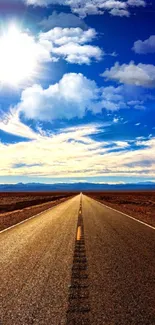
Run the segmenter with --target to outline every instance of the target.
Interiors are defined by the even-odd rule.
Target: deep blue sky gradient
[[[132,49],[134,42],[138,40],[144,40],[155,34],[155,2],[148,6],[135,8],[130,9],[131,15],[129,18],[125,17],[115,17],[106,12],[102,15],[97,15],[87,16],[83,21],[88,27],[93,28],[97,31],[98,37],[90,44],[98,46],[105,51],[105,57],[99,62],[93,62],[89,65],[70,64],[62,59],[56,63],[48,63],[44,65],[44,72],[35,81],[35,83],[40,83],[43,88],[48,88],[52,84],[59,82],[63,75],[70,72],[81,73],[89,79],[94,80],[99,87],[106,87],[110,86],[119,87],[119,83],[111,80],[107,81],[99,75],[107,69],[111,68],[117,60],[121,64],[128,64],[131,60],[137,64],[141,63],[155,65],[155,53],[149,54],[136,54]],[[113,111],[103,110],[102,113],[94,114],[88,111],[83,118],[63,119],[52,120],[47,122],[27,119],[24,115],[20,115],[21,121],[36,131],[38,124],[42,127],[43,130],[47,130],[54,135],[67,128],[80,126],[90,124],[104,124],[99,133],[90,135],[90,138],[99,142],[105,141],[109,142],[109,150],[113,151],[112,141],[129,141],[130,145],[129,151],[141,149],[135,143],[136,137],[142,137],[146,140],[155,137],[155,88],[148,88],[125,85],[123,94],[125,101],[138,100],[146,99],[144,105],[143,109],[130,108]],[[53,11],[68,13],[71,12],[69,7],[52,5],[47,8],[27,6],[20,2],[16,4],[5,4],[5,1],[0,4],[0,20],[1,28],[6,29],[10,21],[16,22],[23,30],[27,28],[35,35],[40,32],[40,27],[39,23],[42,19],[51,15]],[[16,89],[0,85],[0,114],[6,113],[20,101],[21,89]],[[67,180],[77,180],[97,181],[136,182],[144,180],[155,180],[155,175],[151,178],[144,173],[144,175],[130,176],[117,176],[95,175],[83,177],[68,177]],[[55,180],[54,175],[47,178],[39,176],[35,177],[28,175],[15,176],[12,169],[11,175],[0,175],[0,182],[15,182],[22,181],[26,182],[33,181],[51,182]],[[24,142],[29,143],[30,140],[23,137],[0,130],[0,141],[4,144],[12,144]],[[57,178],[56,181],[67,181],[64,177]],[[140,164],[148,165],[149,161],[145,161]],[[116,52],[117,56],[110,56],[112,52]],[[112,123],[113,119],[118,119],[117,123]]]

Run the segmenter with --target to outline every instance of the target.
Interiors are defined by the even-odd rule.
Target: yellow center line
[[[77,233],[77,240],[79,241],[81,238],[81,226],[78,226]]]

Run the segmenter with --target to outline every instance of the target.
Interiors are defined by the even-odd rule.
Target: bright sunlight
[[[0,35],[0,82],[4,84],[10,84],[16,86],[25,81],[32,78],[36,72],[37,68],[37,45],[33,37],[26,33],[19,30],[16,26],[13,25],[8,28],[8,30]]]

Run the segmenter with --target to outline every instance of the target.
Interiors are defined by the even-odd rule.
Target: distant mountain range
[[[132,183],[124,184],[114,184],[96,183],[79,182],[75,183],[57,183],[53,184],[35,183],[30,183],[4,184],[0,184],[0,192],[26,192],[31,191],[35,192],[40,191],[44,192],[45,191],[95,191],[122,190],[155,190],[155,182],[143,182],[131,184]]]

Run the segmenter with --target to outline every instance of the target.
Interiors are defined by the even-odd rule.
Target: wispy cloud
[[[19,113],[18,110],[12,109],[11,108],[10,112],[6,113],[7,114],[3,113],[0,119],[0,130],[4,131],[4,132],[12,134],[17,136],[22,137],[29,139],[37,139],[39,135],[36,133],[29,127],[26,124],[22,123],[19,117]]]
[[[0,154],[1,158],[0,165],[0,175],[21,175],[47,177],[74,177],[105,176],[145,176],[152,177],[155,172],[154,158],[155,144],[155,138],[145,139],[137,141],[137,139],[134,144],[127,141],[111,141],[107,142],[103,140],[101,141],[94,140],[93,134],[99,134],[101,128],[103,134],[103,127],[100,125],[89,124],[84,126],[62,130],[56,134],[40,135],[28,142],[23,142],[12,144],[0,144]],[[150,161],[149,165],[145,162]],[[19,135],[19,130],[16,131]]]
[[[56,27],[67,28],[77,28],[77,27],[81,28],[85,30],[88,29],[88,28],[85,22],[76,15],[69,13],[53,11],[51,16],[46,17],[39,22],[39,26],[41,26],[44,30],[48,30],[47,31]]]

